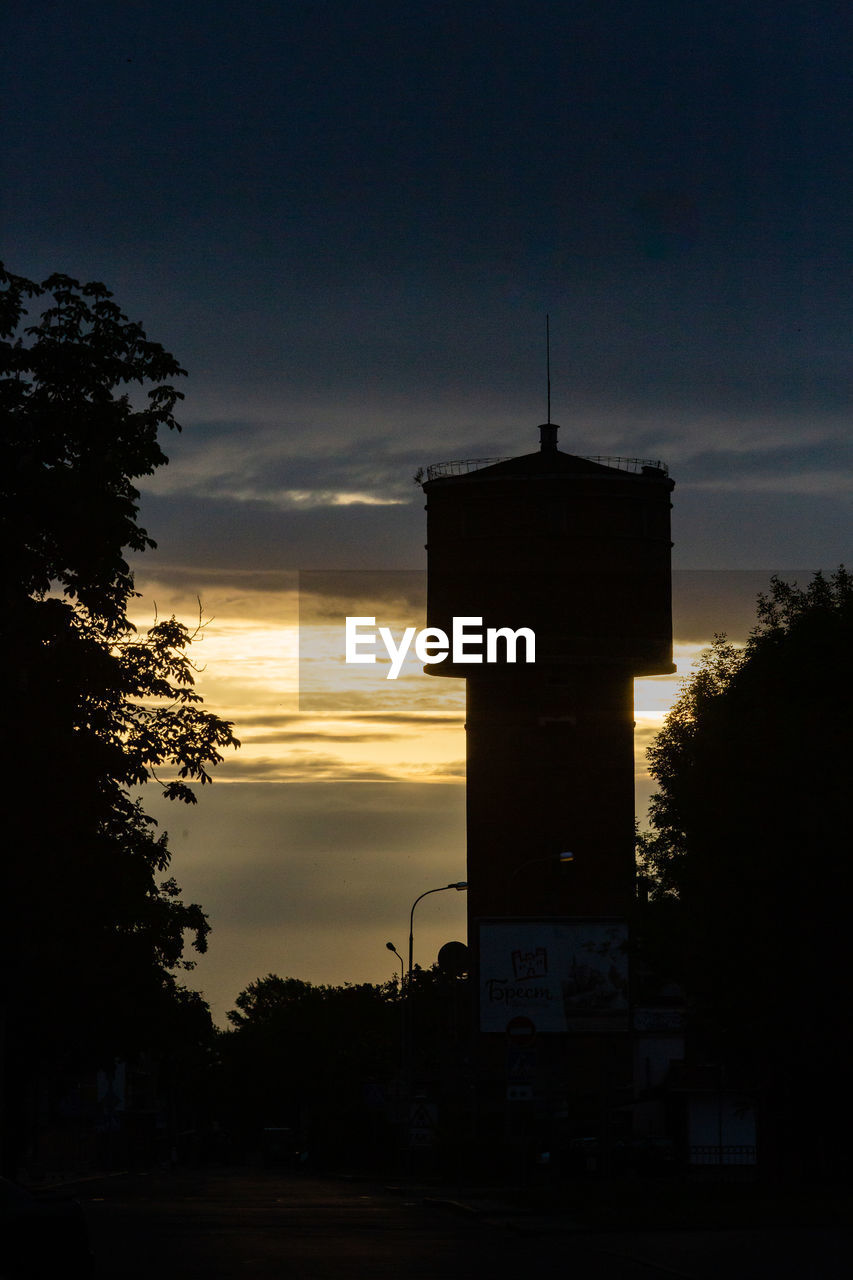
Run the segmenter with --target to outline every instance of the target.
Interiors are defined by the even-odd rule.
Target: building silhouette
[[[479,984],[481,1088],[493,1092],[496,1109],[504,1097],[540,1100],[540,1117],[565,1116],[570,1133],[601,1122],[601,1080],[614,1097],[631,1086],[631,1055],[625,934],[635,892],[634,843],[633,678],[672,672],[670,497],[674,486],[662,464],[632,459],[578,457],[558,450],[556,424],[541,426],[539,451],[515,458],[438,464],[426,474],[428,575],[427,625],[451,633],[454,618],[482,618],[482,628],[529,628],[535,633],[535,662],[510,661],[500,644],[495,663],[454,663],[452,657],[424,668],[436,676],[466,679],[468,936],[473,974]],[[513,1083],[513,1030],[535,1045]],[[510,1030],[509,1057],[502,1037],[488,1033]]]

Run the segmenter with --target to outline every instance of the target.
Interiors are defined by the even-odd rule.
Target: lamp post
[[[401,995],[405,984],[405,964],[403,958],[397,950],[394,944],[390,941],[386,943],[386,948],[396,955],[401,965]]]
[[[412,904],[410,915],[408,958],[408,973],[405,1006],[407,1029],[405,1044],[407,1090],[409,1099],[413,1098],[413,1017],[412,994],[413,958],[413,922],[415,908],[422,899],[430,894],[453,889],[459,891],[467,889],[468,885],[467,881],[458,881],[428,890],[418,896]]]
[[[401,1013],[400,1030],[401,1039],[400,1048],[400,1058],[401,1088],[405,1088],[408,1095],[410,1091],[409,1087],[407,1063],[407,1014],[406,1010],[407,998],[404,999],[405,994],[405,973],[404,960],[393,943],[389,941],[385,943],[387,949],[396,955],[401,965],[400,1009]]]
[[[412,905],[410,915],[409,947],[408,956],[408,987],[411,987],[413,964],[413,919],[416,906],[422,899],[430,894],[451,889],[459,891],[467,889],[468,881],[455,882],[426,891],[417,897]]]

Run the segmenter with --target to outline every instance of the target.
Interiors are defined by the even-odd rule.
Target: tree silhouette
[[[382,1154],[378,1148],[391,1140],[381,1116],[366,1098],[368,1085],[383,1090],[401,1069],[399,988],[397,983],[321,985],[271,974],[252,982],[235,1000],[236,1008],[227,1014],[233,1029],[223,1036],[222,1053],[225,1066],[230,1124],[251,1147],[265,1126],[284,1125],[293,1129],[298,1140],[317,1158],[337,1154],[366,1163]]]
[[[418,1097],[440,1102],[439,1143],[443,1157],[451,1162],[470,1134],[470,1075],[467,1064],[470,993],[466,982],[435,965],[426,970],[415,966],[411,983],[404,988],[397,979],[381,985],[362,984],[320,985],[270,974],[253,982],[235,998],[236,1008],[227,1014],[233,1029],[224,1034],[221,1045],[229,1126],[250,1148],[266,1125],[288,1126],[316,1160],[344,1159],[352,1166],[384,1165],[409,1144],[410,1110]],[[412,1032],[411,1040],[403,1038],[404,1027]]]
[[[758,599],[758,622],[744,650],[719,637],[674,706],[649,753],[650,770],[661,788],[649,807],[653,830],[641,842],[642,858],[655,886],[650,914],[661,922],[669,972],[681,972],[693,1005],[695,1044],[703,1054],[746,1070],[760,1091],[765,1147],[817,1169],[839,1166],[851,1129],[838,1107],[846,1086],[837,1048],[848,1032],[850,862],[849,851],[849,800],[853,761],[853,701],[849,669],[853,647],[853,578],[843,567],[828,578],[818,572],[805,589],[773,578],[771,593]]]
[[[5,832],[9,854],[4,874],[2,933],[7,1113],[20,1114],[23,1084],[70,1061],[105,1059],[143,1045],[176,989],[173,971],[183,965],[184,932],[190,930],[196,950],[205,950],[208,922],[199,904],[184,904],[169,870],[168,841],[129,790],[153,778],[171,798],[194,803],[193,781],[205,785],[224,748],[238,745],[230,724],[203,710],[193,687],[195,669],[187,652],[196,634],[174,619],[158,620],[140,637],[126,615],[135,584],[124,553],[155,546],[137,522],[139,492],[131,482],[167,461],[157,441],[159,428],[179,429],[172,413],[180,396],[169,380],[184,374],[174,358],[123,315],[104,286],[55,275],[40,285],[0,270],[0,411],[2,415],[2,627],[7,683],[3,771]],[[22,327],[30,299],[41,309],[33,324]]]

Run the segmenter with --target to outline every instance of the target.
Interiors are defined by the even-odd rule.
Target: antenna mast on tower
[[[551,391],[550,368],[550,335],[549,316],[546,312],[546,367],[547,389],[547,424],[551,425]]]
[[[553,424],[551,420],[551,389],[550,366],[550,317],[546,313],[546,368],[547,390],[547,423],[539,426],[540,440],[540,450],[545,452],[552,453],[557,451],[557,435],[559,428],[557,424]]]

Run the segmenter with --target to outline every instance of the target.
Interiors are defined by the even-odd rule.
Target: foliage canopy
[[[205,785],[224,748],[238,745],[229,723],[201,708],[188,649],[198,633],[170,617],[138,636],[126,613],[135,585],[125,554],[155,546],[137,520],[140,494],[132,481],[166,463],[157,435],[161,428],[179,429],[173,413],[181,395],[171,381],[185,373],[175,359],[122,313],[105,286],[55,274],[40,285],[0,269],[0,411],[4,425],[0,474],[4,549],[2,630],[8,677],[4,778],[10,857],[5,883],[2,949],[9,980],[10,1044],[43,1054],[62,1042],[68,1052],[123,1053],[144,1040],[176,989],[174,970],[183,965],[184,931],[203,952],[210,925],[200,905],[183,903],[169,869],[168,841],[130,791],[165,770],[170,776],[160,784],[169,797],[194,803],[193,781]],[[24,324],[33,303],[38,314]]]
[[[853,637],[853,578],[843,566],[828,578],[817,572],[805,589],[773,577],[770,594],[758,596],[756,625],[744,648],[737,648],[719,635],[682,691],[648,753],[650,772],[660,788],[649,806],[653,833],[642,840],[641,851],[658,893],[690,894],[704,859],[710,871],[732,861],[734,847],[743,867],[764,862],[762,874],[790,863],[790,870],[804,872],[810,854],[833,831],[837,836],[851,750],[849,662]],[[822,874],[830,869],[820,858]]]
[[[847,1036],[846,992],[849,979],[848,917],[853,881],[849,852],[850,779],[853,774],[853,696],[849,670],[853,648],[853,578],[843,566],[828,577],[817,572],[805,588],[773,578],[769,595],[759,597],[756,625],[744,649],[737,649],[720,636],[686,685],[649,752],[650,770],[660,788],[650,807],[652,831],[640,839],[641,862],[654,887],[646,928],[670,973],[683,981],[691,1001],[697,1051],[743,1067],[760,1090],[777,1135],[794,1151],[839,1132],[837,1122],[819,1122],[820,1099],[831,1097],[834,1083],[841,1091],[837,1047]]]

